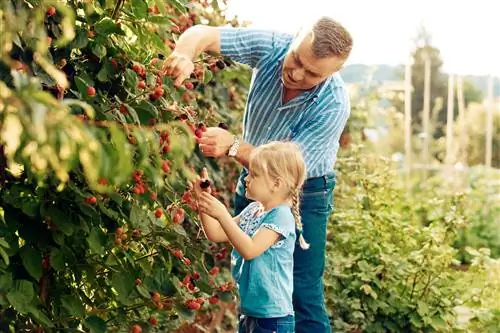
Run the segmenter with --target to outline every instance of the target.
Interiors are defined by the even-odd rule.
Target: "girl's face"
[[[249,199],[261,202],[267,202],[272,197],[273,193],[271,190],[273,185],[268,179],[268,178],[261,174],[257,173],[250,168],[248,175],[245,179],[246,187],[246,197]]]

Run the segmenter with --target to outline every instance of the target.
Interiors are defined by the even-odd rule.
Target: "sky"
[[[321,15],[327,15],[339,21],[352,33],[354,45],[348,64],[354,63],[395,65],[405,63],[413,44],[412,39],[422,23],[433,36],[433,45],[439,48],[444,62],[443,71],[461,75],[473,74],[478,75],[500,75],[500,0],[343,0],[228,0],[228,16],[237,15],[239,19],[251,21],[252,26],[294,32],[303,24]],[[289,5],[294,1],[295,5]]]

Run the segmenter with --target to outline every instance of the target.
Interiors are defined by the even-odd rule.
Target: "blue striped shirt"
[[[339,145],[339,140],[350,113],[350,106],[348,92],[340,75],[336,73],[327,78],[323,83],[283,104],[283,95],[284,91],[281,79],[282,67],[285,56],[293,39],[293,35],[273,31],[248,28],[240,28],[220,27],[221,54],[229,57],[235,61],[250,66],[253,70],[243,123],[243,140],[248,143],[257,146],[276,140],[283,141],[293,141],[299,145],[304,156],[306,164],[308,178],[321,176],[332,173]]]

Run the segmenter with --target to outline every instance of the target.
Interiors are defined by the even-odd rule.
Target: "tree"
[[[178,35],[195,23],[223,24],[225,20],[216,2],[150,1],[1,1],[0,8],[0,25],[3,29],[0,41],[0,203],[0,332],[56,332],[73,330],[90,332],[147,331],[171,331],[185,320],[192,320],[196,311],[211,311],[219,300],[231,301],[233,287],[228,278],[228,246],[211,244],[202,237],[188,183],[203,165],[211,170],[214,193],[228,204],[237,170],[232,162],[206,160],[196,149],[194,139],[208,126],[233,123],[228,110],[242,110],[243,84],[249,80],[248,72],[230,68],[220,75],[220,68],[233,65],[225,59],[205,56],[196,61],[196,72],[184,86],[177,88],[161,71],[162,58],[168,55]]]

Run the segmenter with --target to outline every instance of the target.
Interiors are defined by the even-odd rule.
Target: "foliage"
[[[93,332],[137,330],[172,330],[185,320],[191,320],[198,309],[209,311],[220,300],[231,301],[233,287],[228,281],[227,245],[213,246],[201,236],[187,182],[204,164],[210,168],[216,194],[228,204],[237,170],[232,162],[205,160],[195,148],[195,137],[206,127],[235,121],[229,111],[243,108],[242,88],[249,76],[237,68],[220,73],[220,69],[232,65],[228,60],[210,57],[197,60],[195,73],[183,87],[176,88],[161,72],[161,59],[168,55],[178,34],[197,23],[224,24],[218,2],[195,2],[134,0],[130,1],[5,1],[0,6],[0,25],[2,29],[0,73],[0,182],[0,330],[8,332],[33,331],[58,332],[64,330]]]
[[[336,330],[343,332],[450,332],[458,326],[455,307],[462,304],[462,295],[468,287],[457,273],[456,250],[451,245],[458,231],[466,222],[465,210],[467,202],[463,193],[448,192],[440,196],[421,194],[418,198],[420,204],[417,208],[404,189],[398,186],[398,177],[393,170],[391,164],[358,147],[344,153],[338,164],[339,181],[336,191],[336,212],[333,217],[328,236],[326,289],[327,303],[333,317]]]

